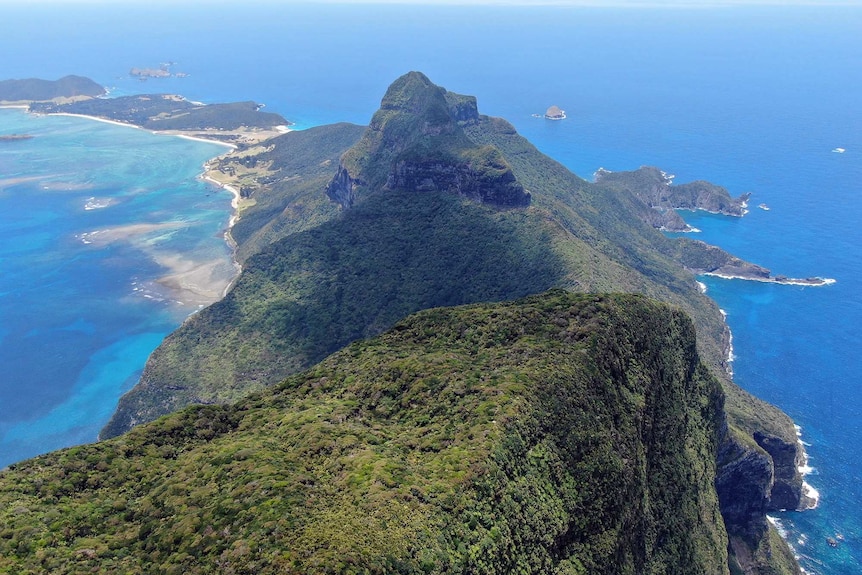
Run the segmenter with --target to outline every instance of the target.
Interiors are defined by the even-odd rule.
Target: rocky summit
[[[501,206],[526,206],[530,204],[530,195],[516,178],[500,151],[492,145],[479,146],[467,138],[463,130],[463,125],[479,122],[475,98],[455,94],[435,85],[420,72],[411,72],[400,78],[390,86],[362,139],[342,157],[340,168],[325,192],[330,198],[345,207],[351,206],[362,196],[375,190],[387,191],[404,190],[418,192],[450,192],[481,202]]]

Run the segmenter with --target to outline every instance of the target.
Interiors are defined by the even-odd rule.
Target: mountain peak
[[[500,152],[493,146],[482,146],[470,141],[462,126],[480,121],[475,98],[452,93],[434,84],[423,73],[414,71],[401,76],[388,89],[361,140],[343,155],[338,172],[327,187],[327,195],[334,201],[347,208],[364,195],[381,191],[448,192],[459,194],[483,203],[514,207],[530,205],[530,195],[517,180]]]

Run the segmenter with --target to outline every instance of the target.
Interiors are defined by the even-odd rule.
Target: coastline
[[[239,190],[230,184],[221,182],[209,175],[215,171],[211,166],[211,162],[217,158],[218,156],[203,165],[204,170],[199,177],[205,181],[232,194],[231,204],[232,210],[224,236],[225,241],[231,249],[232,257],[232,264],[235,270],[235,274],[224,288],[220,299],[225,297],[235,284],[239,278],[242,271],[242,264],[236,259],[237,244],[232,236],[231,231],[239,217],[241,196]]]
[[[224,239],[231,251],[231,263],[235,272],[217,297],[205,297],[213,303],[225,297],[237,280],[242,270],[242,265],[236,260],[236,244],[231,235],[231,230],[238,219],[241,196],[239,190],[229,183],[219,181],[211,175],[215,170],[213,162],[222,156],[236,151],[240,148],[235,144],[214,138],[208,138],[199,131],[185,133],[179,130],[148,130],[142,126],[91,115],[65,112],[53,112],[48,114],[33,114],[37,115],[50,115],[80,118],[104,123],[116,126],[148,131],[152,134],[177,137],[196,142],[219,145],[228,148],[227,154],[217,154],[203,164],[203,170],[197,177],[217,188],[223,189],[231,194],[231,211],[224,234]],[[169,266],[169,273],[162,278],[158,278],[154,281],[178,291],[189,291],[200,297],[205,290],[196,284],[193,290],[182,289],[178,278],[184,273],[189,274],[187,268],[181,272]],[[290,130],[279,127],[273,131],[247,130],[238,130],[230,132],[234,137],[247,139],[247,141],[258,143],[275,136],[273,132],[280,134]],[[21,110],[29,114],[29,106],[25,104],[9,104],[0,107]],[[81,240],[90,243],[94,238],[86,236]],[[211,263],[205,264],[211,267]]]
[[[43,114],[45,115],[64,116],[82,118],[101,122],[118,126],[144,130],[143,127],[132,124],[108,119],[96,116],[63,112],[56,112],[49,114]],[[34,114],[38,116],[42,114]]]
[[[808,278],[785,278],[781,276],[773,277],[764,277],[748,276],[732,274],[723,274],[719,272],[702,272],[697,275],[718,277],[718,278],[730,280],[738,279],[739,280],[756,281],[764,283],[771,283],[785,285],[792,285],[816,287],[831,285],[837,283],[837,279],[816,277]]]

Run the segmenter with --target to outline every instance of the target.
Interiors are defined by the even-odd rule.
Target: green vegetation
[[[720,385],[697,360],[693,325],[682,312],[635,295],[576,295],[557,290],[516,302],[430,310],[407,319],[379,338],[355,343],[311,369],[232,406],[196,406],[139,427],[120,438],[41,456],[0,474],[0,573],[483,573],[654,574],[727,573],[726,545],[714,489],[716,449],[722,420]]]
[[[0,102],[18,102],[47,101],[59,98],[74,98],[85,97],[89,98],[104,95],[106,90],[89,78],[79,76],[69,75],[54,81],[39,79],[10,79],[0,81]]]
[[[64,104],[38,103],[30,105],[31,111],[42,113],[71,113],[101,117],[131,124],[154,130],[236,130],[240,128],[269,128],[290,123],[278,114],[260,111],[260,106],[253,102],[243,102],[205,105],[192,102],[178,96],[165,94],[149,94],[123,97],[91,99]]]
[[[454,192],[477,201],[502,206],[525,206],[530,204],[530,196],[514,176],[506,159],[491,145],[478,145],[464,134],[463,127],[478,119],[474,98],[452,94],[433,84],[420,72],[410,72],[395,81],[389,88],[362,139],[343,155],[339,172],[327,188],[328,197],[348,208],[366,196],[384,190],[423,192],[439,191]]]
[[[701,209],[716,213],[741,217],[745,212],[745,206],[751,194],[744,194],[737,198],[732,198],[726,189],[705,181],[697,181],[679,185],[672,183],[673,176],[669,176],[654,167],[642,167],[635,171],[611,172],[601,169],[595,174],[598,182],[633,194],[642,202],[653,209],[652,213],[645,214],[648,222],[655,227],[681,231],[687,230],[688,226],[674,210],[680,209],[691,210]]]
[[[802,480],[790,470],[798,450],[790,419],[773,407],[756,401],[726,378],[727,331],[716,304],[698,291],[690,269],[722,262],[739,262],[726,253],[696,242],[666,238],[645,217],[655,211],[628,189],[603,183],[590,184],[539,152],[503,120],[478,115],[474,99],[444,91],[413,72],[395,82],[363,135],[355,126],[339,125],[275,139],[263,150],[223,161],[225,170],[234,162],[266,172],[271,179],[248,194],[254,204],[244,210],[235,231],[244,271],[227,298],[193,316],[154,352],[138,385],[124,397],[103,436],[116,436],[133,426],[194,403],[227,403],[281,381],[355,340],[379,334],[410,313],[429,308],[475,302],[504,301],[556,287],[583,292],[635,292],[676,305],[693,318],[701,357],[721,378],[727,393],[727,432],[720,437],[722,453],[732,454],[720,469],[722,505],[730,535],[754,533],[741,539],[753,554],[769,532],[763,512],[772,505],[772,492],[797,493]],[[511,202],[485,201],[501,190],[517,190],[531,200],[529,205],[511,209]],[[475,175],[481,194],[466,193],[456,183]],[[324,187],[331,198],[348,207],[340,212],[324,201]],[[796,505],[785,496],[780,507]],[[732,512],[739,502],[744,513]]]
[[[243,262],[250,256],[282,237],[313,228],[337,216],[339,210],[322,191],[331,178],[341,155],[360,138],[365,127],[342,123],[290,132],[267,141],[258,153],[246,155],[228,155],[219,161],[217,169],[229,173],[244,169],[260,170],[260,174],[251,185],[240,190],[243,196],[252,200],[252,205],[242,209],[241,217],[230,232],[237,245],[237,258]]]

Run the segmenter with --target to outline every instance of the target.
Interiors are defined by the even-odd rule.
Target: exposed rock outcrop
[[[509,165],[495,147],[475,145],[465,134],[462,127],[480,121],[475,97],[451,93],[433,84],[422,73],[410,72],[394,82],[385,95],[362,140],[343,156],[338,171],[325,190],[329,198],[346,208],[351,206],[364,195],[381,191],[443,191],[455,193],[479,202],[506,207],[520,207],[529,205],[531,196],[517,180]]]

